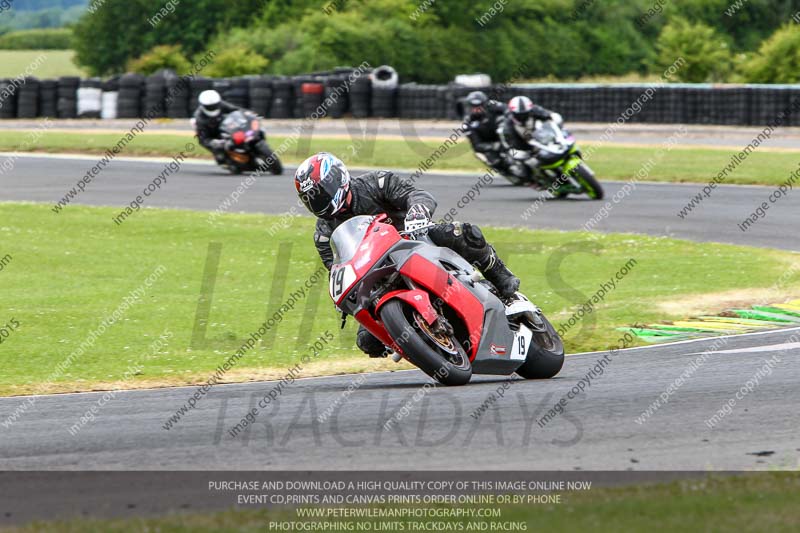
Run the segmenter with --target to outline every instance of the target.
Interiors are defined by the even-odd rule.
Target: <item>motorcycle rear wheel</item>
[[[544,324],[542,331],[535,331],[529,346],[525,361],[515,372],[520,376],[527,379],[548,379],[558,374],[563,366],[565,358],[563,342],[551,323],[542,314],[541,318]]]
[[[457,340],[453,338],[438,341],[428,333],[420,326],[418,313],[406,303],[398,300],[390,300],[380,309],[380,315],[386,329],[402,351],[412,363],[428,375],[445,385],[457,386],[466,384],[470,381],[472,373],[471,363],[468,356]],[[452,346],[450,350],[446,349],[448,344]]]

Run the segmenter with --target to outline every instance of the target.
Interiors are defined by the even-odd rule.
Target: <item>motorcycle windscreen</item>
[[[242,129],[247,129],[249,122],[246,116],[240,111],[235,111],[226,116],[220,127],[229,132]]]
[[[556,142],[557,135],[555,129],[556,126],[550,121],[541,122],[540,127],[536,128],[532,134],[532,138],[536,141],[544,145],[548,145],[552,143]]]
[[[334,264],[344,263],[350,261],[354,256],[359,246],[364,239],[365,235],[373,217],[363,215],[350,218],[336,228],[331,237],[330,245],[333,252],[334,260]]]

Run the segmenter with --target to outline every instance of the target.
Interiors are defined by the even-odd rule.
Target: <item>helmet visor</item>
[[[339,191],[340,187],[334,180],[329,178],[322,180],[315,186],[304,192],[300,192],[300,198],[304,205],[313,213],[317,216],[323,218],[330,218],[334,213],[334,199]]]

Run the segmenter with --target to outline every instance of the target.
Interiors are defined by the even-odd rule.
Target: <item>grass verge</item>
[[[0,375],[0,395],[193,384],[203,382],[255,331],[321,268],[312,240],[312,219],[294,216],[281,228],[279,216],[228,213],[211,225],[206,212],[142,209],[118,227],[112,221],[116,209],[74,206],[57,215],[43,204],[0,203],[0,278],[4,296],[0,302],[0,325],[19,323],[0,345],[4,371]],[[668,306],[703,294],[703,306],[713,311],[715,294],[730,296],[731,290],[765,290],[800,258],[796,253],[643,236],[488,228],[487,235],[523,282],[523,288],[558,327],[624,267],[627,272],[597,305],[565,334],[567,353],[605,348],[617,344],[619,326],[685,317],[681,305]],[[240,381],[281,376],[303,356],[319,336],[330,330],[334,339],[304,372],[303,376],[398,368],[391,363],[370,361],[354,348],[355,324],[351,318],[344,330],[327,294],[327,278],[324,274],[222,381]],[[783,280],[787,297],[800,295],[800,273]],[[103,319],[125,304],[129,302],[109,326],[100,328]],[[213,280],[213,291],[200,298],[205,275],[207,289]],[[165,343],[154,343],[162,335],[169,337]],[[198,309],[208,305],[207,319]],[[53,374],[65,360],[70,364]],[[217,273],[206,276],[209,265]],[[270,238],[268,228],[278,229]]]
[[[660,147],[633,147],[602,145],[591,156],[588,161],[601,180],[627,180],[638,174],[639,178],[650,181],[706,183],[723,169],[738,150],[678,147],[664,153],[663,158],[653,158]],[[304,137],[290,144],[281,157],[287,163],[298,163],[315,151],[329,151],[340,156],[348,165],[402,169],[417,169],[436,149],[439,143],[427,141],[382,139],[370,141],[341,138]],[[12,151],[67,152],[101,154],[119,142],[121,134],[110,133],[47,131],[37,135],[36,143],[30,143],[30,135],[11,130],[1,130],[0,135],[0,151]],[[776,185],[786,181],[798,165],[798,153],[760,150],[753,153],[722,183]],[[183,150],[191,135],[144,133],[139,135],[126,148],[124,154],[131,156],[172,156]],[[472,154],[468,143],[462,140],[436,161],[430,171],[463,170],[481,172],[486,169]],[[270,144],[276,149],[286,138],[278,135],[269,137]],[[657,163],[644,165],[651,157]]]
[[[451,519],[430,519],[440,525],[439,529],[414,529],[407,518],[390,519],[394,524],[393,531],[435,530],[450,531],[501,531],[501,527],[491,528],[491,524],[517,523],[525,526],[527,531],[588,531],[599,532],[638,531],[682,532],[691,531],[794,532],[800,528],[800,515],[797,511],[800,476],[795,473],[766,473],[738,476],[711,476],[666,483],[616,487],[599,487],[583,492],[567,492],[562,494],[560,503],[499,506],[501,518]],[[14,530],[20,533],[43,533],[159,531],[165,533],[227,531],[251,532],[276,531],[269,527],[270,522],[304,522],[309,528],[314,526],[291,510],[230,510],[212,514],[177,514],[164,517],[109,520],[75,520],[49,523],[37,523]],[[344,526],[336,531],[346,531],[346,525],[351,524],[352,530],[389,531],[379,527],[379,520],[359,520],[360,524],[371,522],[371,529],[358,529],[354,519],[329,519]],[[469,527],[469,522],[485,524],[487,528]],[[414,519],[415,524],[421,524],[421,519]]]
[[[31,67],[31,74],[41,79],[65,76],[84,76],[82,69],[73,63],[74,51],[70,50],[0,50],[0,77],[12,78],[25,74],[26,68]]]

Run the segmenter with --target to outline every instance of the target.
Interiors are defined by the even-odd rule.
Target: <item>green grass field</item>
[[[736,476],[712,476],[659,484],[649,484],[620,487],[595,487],[587,491],[562,493],[561,503],[498,506],[502,517],[490,519],[434,519],[440,524],[461,524],[465,531],[468,522],[525,523],[528,531],[567,532],[581,531],[602,532],[638,532],[651,531],[685,533],[698,531],[711,532],[794,532],[800,530],[800,514],[798,510],[798,492],[800,488],[800,476],[796,473],[765,473]],[[77,520],[49,523],[38,523],[12,530],[21,533],[134,532],[155,531],[170,533],[223,531],[254,532],[267,532],[270,521],[300,521],[312,527],[308,519],[299,519],[292,510],[231,510],[214,514],[174,514],[166,517],[107,520]],[[412,531],[407,519],[390,519],[402,523],[405,531]],[[353,519],[333,519],[341,524],[356,524]],[[375,526],[381,522],[374,519],[371,531],[389,531]]]
[[[20,324],[0,345],[0,396],[42,391],[88,390],[197,383],[204,380],[321,265],[312,244],[312,218],[296,217],[271,237],[268,232],[280,217],[246,214],[223,215],[212,225],[206,212],[142,209],[118,227],[111,221],[119,209],[70,206],[57,215],[45,204],[0,203],[0,257],[9,256],[0,272],[4,296],[0,302],[0,326],[14,320]],[[637,262],[592,314],[565,334],[568,352],[607,348],[620,338],[619,326],[685,316],[680,305],[673,316],[658,305],[697,295],[711,295],[707,305],[713,306],[713,294],[736,289],[740,292],[769,287],[799,255],[792,253],[624,234],[598,235],[594,241],[585,233],[488,228],[487,235],[523,281],[523,288],[559,326],[632,258]],[[336,338],[305,375],[374,370],[392,362],[369,360],[354,348],[355,321],[339,334],[339,318],[328,297],[325,278],[285,318],[226,378],[234,382],[276,376],[300,359],[317,337],[329,329]],[[195,319],[210,242],[221,246],[218,270],[205,333],[195,331]],[[93,341],[88,335],[162,264],[165,269],[143,296]],[[787,297],[800,295],[800,275],[795,274],[786,285]],[[150,344],[168,330],[169,344],[151,354]],[[52,372],[84,343],[84,349],[62,372]],[[129,366],[142,366],[131,382],[120,383]],[[561,265],[548,269],[548,260]]]
[[[598,148],[587,161],[601,179],[629,180],[638,173],[640,179],[647,181],[706,183],[727,165],[733,152],[729,149],[675,148],[659,159],[654,157],[659,147],[630,147],[606,145]],[[329,151],[340,156],[348,165],[415,170],[437,148],[438,143],[432,141],[380,139],[373,143],[363,142],[359,145],[350,139],[315,137],[311,139],[303,138],[280,156],[285,162],[298,163],[315,151]],[[30,135],[3,129],[0,133],[0,151],[25,151],[103,153],[120,140],[120,133],[110,133],[47,131],[34,143],[30,143]],[[724,183],[735,184],[763,184],[774,185],[784,182],[798,166],[799,152],[769,151],[755,151]],[[151,133],[141,134],[125,148],[125,155],[154,155],[171,156],[181,151],[192,136]],[[486,171],[481,163],[472,155],[468,143],[461,141],[436,162],[431,171],[457,170]],[[277,135],[268,138],[274,149],[281,145],[285,138]],[[655,163],[648,174],[641,170],[651,157]]]
[[[0,77],[12,78],[25,74],[26,68],[31,67],[31,75],[41,79],[46,78],[53,78],[61,76],[85,76],[85,72],[73,63],[74,50],[0,50]],[[44,59],[39,60],[40,56]]]

